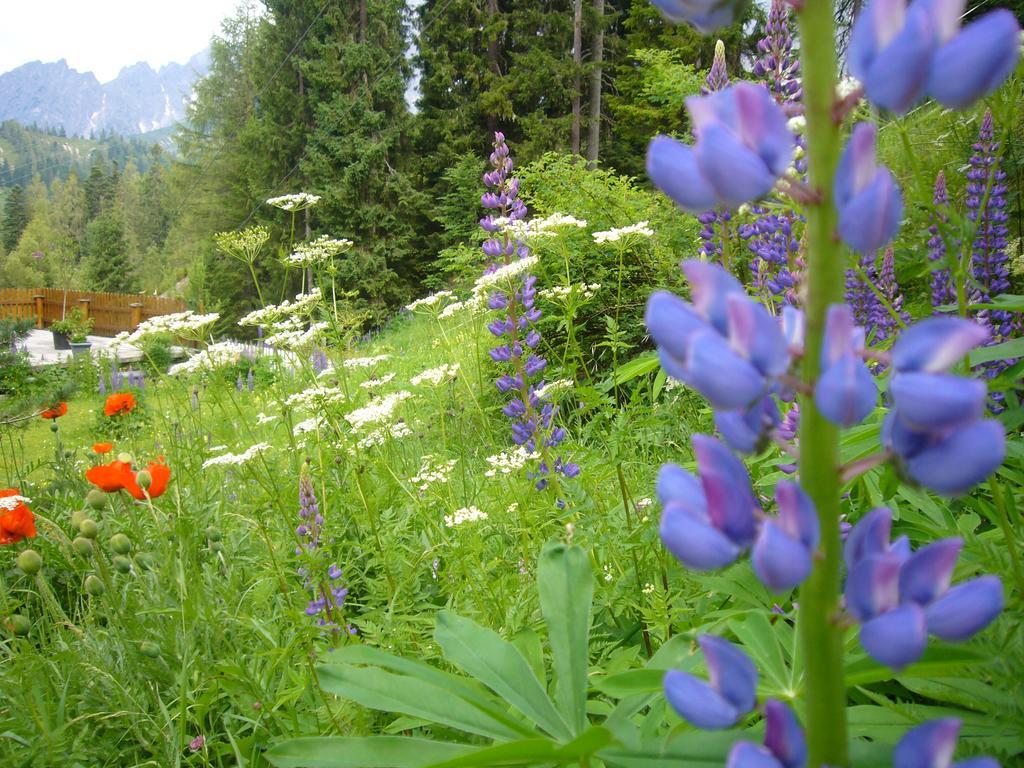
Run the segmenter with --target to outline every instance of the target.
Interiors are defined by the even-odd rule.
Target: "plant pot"
[[[69,345],[74,357],[84,356],[88,356],[92,343],[88,341],[82,342],[70,342]]]
[[[66,334],[51,330],[53,341],[53,345],[56,350],[67,350],[71,349],[69,336]]]

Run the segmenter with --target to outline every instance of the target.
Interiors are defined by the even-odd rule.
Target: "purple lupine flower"
[[[316,347],[311,354],[310,361],[313,371],[319,374],[328,368],[330,364],[325,350]]]
[[[102,370],[101,370],[99,374],[98,385],[98,390],[100,395],[105,396],[107,393],[106,377]]]
[[[244,386],[243,379],[241,375],[242,374],[238,374],[235,385],[236,391],[241,392]]]
[[[685,261],[682,266],[690,284],[693,303],[688,303],[671,293],[659,291],[650,296],[645,316],[646,325],[657,346],[661,363],[668,374],[696,388],[717,408],[728,410],[744,410],[770,392],[776,378],[787,370],[790,358],[787,342],[778,323],[761,304],[749,298],[738,281],[719,266],[699,261]]]
[[[729,447],[740,453],[749,454],[758,452],[764,448],[781,419],[778,408],[771,396],[765,396],[745,410],[736,411],[716,410],[714,414],[714,420],[716,427]]]
[[[652,0],[653,4],[657,7],[666,18],[675,23],[688,23],[702,33],[706,33],[731,24],[736,14],[738,8],[742,7],[740,0]]]
[[[799,73],[800,69],[799,59],[794,53],[789,18],[789,4],[783,0],[772,0],[765,28],[765,35],[758,43],[758,58],[754,61],[753,73],[755,77],[764,79],[777,102],[782,103],[799,101],[802,91]]]
[[[940,494],[958,496],[983,480],[1001,464],[1005,456],[1005,436],[1003,427],[998,421],[982,418],[987,391],[983,382],[950,374],[949,370],[988,338],[988,331],[977,323],[954,317],[934,317],[913,325],[897,339],[892,352],[893,375],[889,383],[889,394],[893,405],[882,426],[882,444],[895,455],[898,469],[912,480]]]
[[[697,460],[698,478],[675,464],[664,464],[657,478],[657,494],[664,510],[660,524],[660,536],[667,549],[687,567],[705,571],[724,567],[735,561],[743,551],[753,544],[757,530],[755,512],[759,512],[760,506],[753,492],[745,466],[723,444],[708,436],[696,434],[692,440]]]
[[[741,237],[748,241],[748,248],[753,256],[751,264],[752,282],[757,296],[777,307],[782,303],[793,301],[795,284],[791,270],[791,265],[799,249],[799,240],[793,228],[798,217],[790,211],[772,212],[759,207],[755,209],[756,217],[752,222],[741,227],[739,233]]]
[[[254,372],[252,368],[250,368],[247,373],[247,388],[249,392],[254,391],[255,385]]]
[[[765,703],[765,738],[763,747],[752,742],[744,741],[737,742],[732,748],[727,759],[726,768],[804,768],[807,761],[807,747],[804,731],[791,708],[783,702],[769,698]]]
[[[704,84],[701,88],[701,94],[705,96],[711,93],[723,90],[729,86],[729,80],[725,56],[725,47],[723,41],[719,40],[716,43],[713,60]]]
[[[873,378],[862,358],[864,347],[864,329],[855,325],[851,308],[846,304],[830,306],[827,313],[824,345],[821,352],[821,373],[814,392],[815,403],[824,417],[836,425],[848,427],[858,424],[873,410],[878,398],[878,392]]]
[[[940,170],[935,181],[933,202],[936,207],[935,220],[929,227],[930,238],[927,243],[929,250],[928,257],[932,264],[931,283],[931,294],[932,306],[935,308],[956,303],[956,294],[951,279],[951,272],[947,262],[946,244],[941,234],[940,225],[948,222],[948,210],[949,200],[944,172]]]
[[[869,330],[878,313],[879,304],[878,297],[872,289],[872,285],[877,285],[878,279],[876,272],[876,260],[873,253],[863,253],[858,260],[859,269],[849,268],[846,273],[845,292],[846,302],[852,310],[854,321],[857,325],[865,329],[865,336],[870,335]]]
[[[876,129],[873,123],[862,122],[857,124],[841,157],[835,174],[834,200],[839,213],[838,231],[843,241],[852,249],[861,253],[874,253],[886,245],[896,235],[903,212],[902,196],[890,171],[877,163],[875,155]]]
[[[711,261],[721,260],[727,228],[731,217],[731,211],[713,208],[699,214],[697,217],[702,226],[700,232],[701,245],[700,252],[705,259]],[[716,44],[713,62],[701,91],[704,96],[728,88],[729,80],[726,65],[724,44],[720,39]]]
[[[786,115],[763,86],[742,82],[708,96],[687,98],[686,105],[697,136],[693,147],[666,136],[658,136],[650,142],[647,155],[647,172],[653,183],[684,209],[698,214],[716,206],[732,208],[767,195],[788,167],[793,155],[794,137],[788,128]]]
[[[758,675],[755,665],[739,647],[722,638],[705,634],[697,638],[705,659],[709,680],[706,682],[688,673],[672,668],[665,673],[663,684],[666,699],[678,714],[696,727],[707,730],[730,728],[755,707]]]
[[[796,483],[782,479],[777,483],[775,494],[778,511],[777,518],[767,518],[762,524],[751,553],[751,559],[754,570],[760,580],[773,592],[778,593],[794,588],[804,581],[811,572],[813,555],[819,544],[820,536],[818,517],[813,502]]]
[[[971,298],[975,303],[990,303],[993,298],[1010,290],[1009,271],[1009,255],[1007,251],[1008,215],[1006,211],[1007,177],[1001,166],[999,152],[1000,142],[995,139],[992,112],[987,110],[983,119],[967,173],[967,193],[966,206],[969,218],[977,227],[972,247],[971,267],[974,287]],[[990,329],[992,342],[997,343],[1013,335],[1014,319],[1011,311],[983,310],[978,313],[978,319]]]
[[[963,109],[998,88],[1014,70],[1020,49],[1020,29],[1012,12],[1002,9],[991,12],[961,30],[960,22],[965,6],[964,0],[917,0],[908,6],[905,0],[872,0],[855,21],[848,52],[848,64],[851,74],[863,84],[867,97],[877,105],[903,114],[928,94],[951,109]]]
[[[894,337],[901,324],[905,325],[910,318],[903,310],[903,298],[896,280],[894,258],[894,251],[891,244],[886,250],[882,260],[882,265],[878,275],[878,288],[887,302],[889,306],[885,306],[881,301],[876,302],[875,311],[869,331],[876,342],[884,341]]]
[[[893,768],[999,768],[998,761],[990,757],[976,757],[954,763],[953,759],[962,721],[954,718],[947,718],[927,722],[912,729],[903,736],[893,752]]]
[[[847,539],[844,554],[848,569],[845,591],[847,610],[861,625],[859,641],[872,658],[895,669],[901,669],[919,659],[924,652],[929,633],[952,643],[966,640],[989,625],[1003,609],[1003,594],[1000,580],[993,576],[981,576],[951,588],[950,582],[963,541],[957,538],[939,540],[912,553],[903,541],[890,544],[892,513],[884,508],[874,510],[856,525]]]

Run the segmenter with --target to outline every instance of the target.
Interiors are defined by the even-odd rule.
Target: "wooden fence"
[[[93,333],[99,335],[113,335],[122,331],[132,331],[141,321],[155,316],[184,311],[186,307],[183,300],[143,295],[79,291],[50,288],[36,289],[0,288],[0,318],[13,318],[34,319],[37,328],[47,327],[76,307],[80,307],[86,317],[94,318]]]

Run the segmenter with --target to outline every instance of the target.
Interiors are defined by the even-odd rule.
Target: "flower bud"
[[[72,527],[75,531],[79,530],[82,522],[88,518],[88,512],[85,510],[75,510],[71,515],[71,523]]]
[[[19,614],[12,614],[6,623],[7,627],[14,636],[18,637],[27,636],[31,628],[31,622],[26,616]]]
[[[141,553],[136,556],[135,561],[138,567],[142,570],[148,571],[153,569],[154,563],[152,555],[148,553]]]
[[[125,534],[119,533],[111,537],[110,541],[110,545],[113,551],[120,555],[127,555],[131,550],[132,544],[129,538]]]
[[[94,552],[93,542],[92,539],[79,536],[75,538],[72,543],[72,547],[77,554],[85,558],[89,558],[93,556]]]
[[[16,563],[19,568],[26,574],[30,576],[35,576],[41,570],[42,564],[42,558],[34,549],[25,549],[17,556]]]
[[[125,452],[120,452],[117,456],[117,460],[130,465],[133,464],[133,457],[131,453]]]
[[[85,500],[87,505],[94,510],[100,510],[106,505],[106,496],[102,491],[97,488],[92,488],[87,494]]]
[[[59,428],[57,423],[55,419],[51,423],[50,428],[51,432],[55,433],[59,431]]]
[[[94,519],[87,518],[82,520],[79,526],[79,530],[81,535],[89,539],[95,539],[98,534],[98,525]]]
[[[148,470],[140,470],[136,476],[136,484],[143,489],[148,489],[152,484],[152,476]]]
[[[223,548],[220,541],[211,541],[209,545],[210,550],[214,552],[220,552]]]
[[[210,525],[206,530],[206,535],[208,540],[212,542],[220,541],[222,537],[221,531],[215,526]]]
[[[150,641],[145,641],[140,644],[140,652],[145,656],[149,658],[158,658],[160,655],[160,646]]]
[[[112,560],[112,565],[116,571],[122,574],[128,574],[131,570],[131,563],[130,559],[122,555],[117,555]]]
[[[102,596],[105,592],[105,587],[102,581],[94,574],[91,574],[85,578],[84,586],[85,592],[92,596]]]

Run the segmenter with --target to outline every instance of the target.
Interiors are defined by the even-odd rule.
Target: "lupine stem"
[[[799,594],[799,630],[805,662],[804,678],[809,767],[848,765],[843,645],[843,630],[836,620],[839,607],[840,572],[839,497],[839,430],[820,415],[811,396],[800,396],[801,417],[799,471],[803,487],[815,503],[820,520],[822,552]],[[808,293],[806,309],[805,352],[801,367],[804,384],[811,385],[818,377],[827,306],[843,299],[843,258],[836,241],[836,212],[832,202],[832,182],[841,147],[839,126],[833,118],[836,78],[836,60],[833,3],[821,0],[803,3],[799,13],[809,184],[819,196],[817,204],[807,205],[806,214]]]

